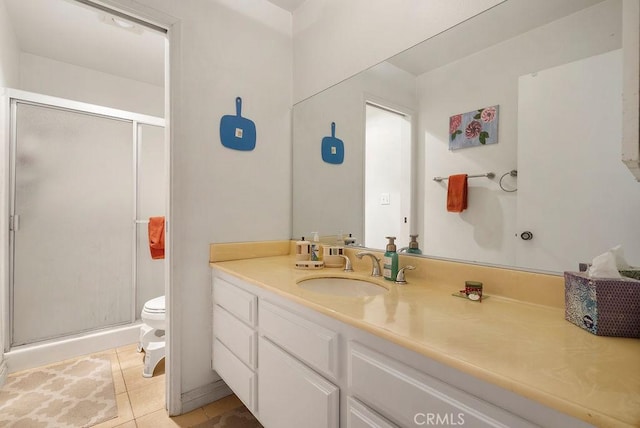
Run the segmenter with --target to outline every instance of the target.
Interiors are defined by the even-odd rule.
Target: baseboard
[[[227,396],[232,394],[232,390],[228,387],[224,381],[220,379],[210,384],[202,386],[182,394],[181,398],[182,402],[182,414],[186,413]]]
[[[8,374],[8,370],[6,362],[4,360],[0,362],[0,389],[5,384]]]
[[[16,347],[5,353],[4,358],[11,373],[45,365],[81,356],[100,352],[114,348],[135,343],[139,340],[140,322],[134,324],[82,334],[72,337]]]

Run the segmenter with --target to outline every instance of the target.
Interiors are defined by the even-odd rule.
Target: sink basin
[[[301,281],[298,284],[301,288],[318,293],[331,295],[356,297],[373,296],[387,292],[386,288],[371,282],[355,279],[336,277],[325,277],[321,278],[314,278]]]

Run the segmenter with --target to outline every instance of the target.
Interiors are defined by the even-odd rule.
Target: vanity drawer
[[[397,426],[388,421],[360,402],[350,397],[347,399],[347,428],[398,428]]]
[[[224,308],[229,312],[250,326],[255,327],[257,319],[257,296],[254,295],[218,277],[214,277],[213,282],[213,297],[214,303]]]
[[[337,358],[338,334],[314,323],[300,316],[266,301],[261,300],[259,317],[260,333],[270,339],[284,349],[320,372],[334,379],[337,379]]]
[[[213,316],[213,331],[214,337],[220,341],[235,355],[251,368],[255,370],[256,366],[256,355],[257,335],[256,331],[244,324],[220,306],[215,305]]]
[[[221,377],[252,413],[256,411],[257,375],[245,365],[227,348],[219,340],[215,339],[213,347],[213,368]]]
[[[535,425],[502,409],[391,358],[356,343],[352,342],[350,347],[349,358],[350,369],[348,383],[353,395],[386,417],[403,426],[425,425],[430,420],[437,420],[450,425],[466,425],[476,427],[497,427],[512,426],[533,428]]]

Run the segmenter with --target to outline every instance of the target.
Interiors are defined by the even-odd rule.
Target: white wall
[[[527,74],[611,50],[620,48],[620,1],[610,0],[531,31],[418,77],[420,116],[419,147],[424,147],[421,162],[424,166],[424,188],[418,193],[424,196],[424,230],[420,232],[424,254],[499,264],[517,265],[515,258],[516,232],[516,193],[501,192],[496,179],[477,178],[469,180],[468,209],[460,214],[446,212],[446,182],[438,183],[432,180],[434,176],[446,176],[457,173],[477,174],[492,171],[499,176],[517,167],[517,123],[518,77]],[[450,116],[497,104],[500,105],[499,144],[448,151],[448,123]],[[514,182],[508,177],[504,181],[509,184]]]
[[[164,88],[143,82],[125,78],[102,72],[26,53],[20,53],[20,81],[18,89],[124,110],[160,117],[164,117]]]
[[[497,4],[503,0],[408,0],[400,2],[390,2],[386,0],[308,0],[293,13],[294,33],[294,102],[300,101],[367,68],[372,66]]]
[[[173,57],[171,82],[172,170],[169,235],[171,250],[172,284],[172,304],[180,307],[179,331],[174,332],[181,354],[181,389],[183,394],[207,385],[217,379],[210,368],[211,346],[211,274],[208,262],[208,245],[213,242],[227,242],[289,239],[291,227],[291,114],[292,90],[291,15],[264,0],[248,2],[200,0],[183,1],[163,0],[139,0],[137,8],[175,17],[177,21],[173,34],[179,56]],[[219,139],[219,124],[221,116],[235,113],[235,96],[243,97],[242,115],[254,121],[257,129],[256,150],[249,152],[233,151],[222,146]],[[117,0],[125,9],[132,5],[128,0]]]
[[[15,87],[19,82],[19,56],[20,52],[17,43],[4,1],[0,1],[0,87]]]

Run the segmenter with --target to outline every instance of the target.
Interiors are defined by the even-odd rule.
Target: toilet
[[[140,352],[145,351],[143,377],[148,378],[153,376],[153,372],[159,361],[165,357],[165,296],[160,296],[146,302],[141,312],[141,318],[143,323],[140,329],[140,336],[137,351]]]

